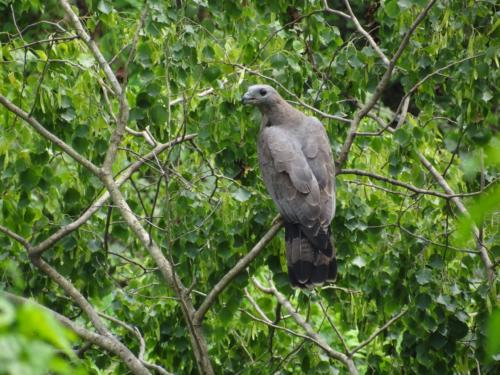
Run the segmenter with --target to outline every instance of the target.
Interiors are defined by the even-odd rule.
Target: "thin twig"
[[[408,309],[404,307],[404,309],[388,321],[381,327],[374,332],[365,340],[353,349],[352,348],[350,356],[352,356],[361,349],[366,346],[374,340],[378,335],[384,331],[403,316],[403,315],[407,313]]]

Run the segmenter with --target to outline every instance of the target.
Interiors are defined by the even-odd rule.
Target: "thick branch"
[[[74,286],[70,281],[60,274],[40,257],[32,257],[31,260],[33,264],[57,284],[61,287],[70,298],[77,303],[79,307],[83,310],[99,333],[105,336],[111,336],[111,334],[98,315],[98,314],[93,307],[85,298]]]
[[[7,228],[1,225],[0,226],[0,232],[4,233],[4,234],[18,242],[25,247],[26,250],[29,251],[31,250],[31,246],[28,241],[21,236]]]
[[[207,345],[201,327],[193,323],[193,318],[195,310],[189,297],[188,291],[176,274],[171,263],[163,254],[161,250],[156,243],[142,226],[125,200],[118,187],[110,174],[106,172],[102,174],[101,179],[110,193],[112,199],[130,228],[146,249],[154,260],[167,283],[176,291],[181,302],[181,306],[188,330],[192,346],[200,373],[212,375],[214,372],[209,358]]]
[[[208,310],[215,302],[217,298],[233,279],[251,263],[255,259],[281,228],[283,224],[282,220],[278,220],[258,242],[247,255],[240,259],[234,267],[224,275],[208,294],[196,312],[194,318],[195,323],[200,325]]]
[[[33,264],[61,287],[72,300],[76,302],[79,306],[86,314],[102,338],[109,340],[115,350],[113,352],[120,356],[133,373],[141,375],[149,374],[149,372],[127,347],[114,337],[100,319],[98,314],[90,303],[85,298],[74,286],[70,281],[65,278],[38,256],[30,256],[30,259]],[[24,245],[26,249],[29,253],[31,246],[23,237],[0,225],[0,231]]]

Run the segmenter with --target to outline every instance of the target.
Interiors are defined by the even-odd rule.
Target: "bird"
[[[310,288],[337,279],[337,264],[335,248],[332,239],[330,225],[335,213],[335,168],[329,139],[323,125],[317,118],[309,116],[292,106],[270,85],[259,84],[250,86],[242,98],[243,104],[257,107],[261,113],[261,122],[257,145],[259,162],[261,174],[266,187],[284,221],[286,256],[289,280],[293,287]]]

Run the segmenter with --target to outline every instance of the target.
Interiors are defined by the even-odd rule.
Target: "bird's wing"
[[[306,157],[307,162],[318,183],[320,192],[321,220],[321,226],[324,228],[329,225],[335,214],[335,168],[331,149],[327,134],[323,126],[320,121],[313,117],[307,117],[308,124],[302,129],[306,129],[307,134],[300,138],[303,144],[302,149]]]
[[[319,184],[297,138],[286,128],[278,126],[270,126],[262,129],[259,139],[259,147],[261,170],[267,188],[278,207],[285,220],[292,223],[296,223],[315,232],[321,221],[321,200]]]

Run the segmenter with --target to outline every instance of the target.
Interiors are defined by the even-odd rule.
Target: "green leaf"
[[[8,326],[14,322],[15,318],[15,311],[12,305],[5,299],[0,297],[0,329]]]
[[[352,260],[352,264],[358,267],[359,268],[364,268],[366,266],[366,262],[361,256],[357,256]]]
[[[497,333],[500,332],[500,309],[496,307],[492,312],[488,319],[486,335],[487,335],[486,348],[487,355],[489,360],[496,356],[497,358],[500,354],[500,335]]]
[[[168,119],[168,112],[164,107],[164,106],[158,104],[158,105],[153,106],[153,107],[150,111],[151,117],[153,121],[156,125],[163,126],[165,125]]]
[[[28,169],[20,173],[19,177],[22,185],[24,189],[28,191],[29,190],[33,189],[38,183],[40,179],[40,176],[32,169]]]
[[[111,12],[112,8],[108,1],[104,0],[100,0],[97,7],[98,10],[105,14],[109,14]]]
[[[420,270],[416,275],[416,279],[419,285],[425,285],[429,283],[432,278],[432,274],[430,270],[428,269],[422,269],[424,270]]]
[[[247,190],[243,188],[239,188],[233,193],[232,194],[233,198],[240,202],[244,202],[248,200],[251,196],[251,193]]]
[[[384,2],[384,10],[387,15],[392,18],[397,18],[399,14],[400,11],[397,0],[390,0],[386,2]]]

